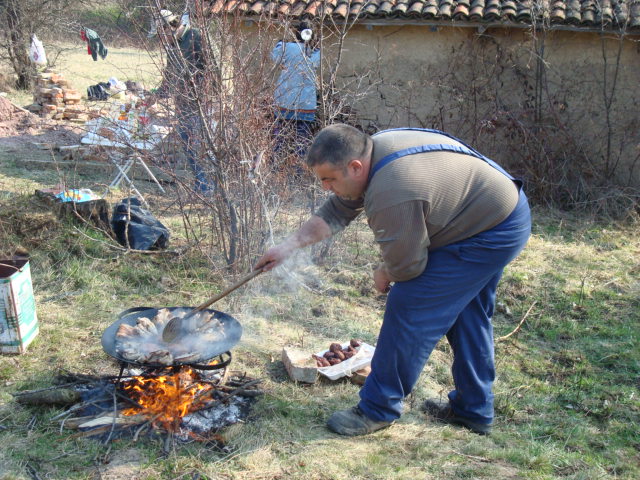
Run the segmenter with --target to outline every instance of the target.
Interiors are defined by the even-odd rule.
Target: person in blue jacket
[[[316,71],[320,64],[320,50],[312,46],[314,42],[314,34],[308,23],[303,21],[296,28],[296,41],[287,42],[279,41],[275,46],[272,52],[272,57],[281,70],[275,89],[274,94],[276,124],[274,129],[275,137],[275,151],[279,153],[288,145],[292,145],[292,149],[299,158],[303,157],[311,141],[313,125],[316,119],[317,102]]]

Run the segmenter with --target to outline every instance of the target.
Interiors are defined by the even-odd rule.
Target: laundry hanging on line
[[[81,39],[87,42],[88,55],[91,55],[94,61],[97,61],[98,54],[103,60],[107,57],[108,49],[104,45],[98,34],[94,30],[83,27],[80,32]]]

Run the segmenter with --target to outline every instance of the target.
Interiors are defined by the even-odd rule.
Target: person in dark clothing
[[[204,103],[198,100],[203,98],[204,82],[204,74],[206,62],[202,44],[202,36],[200,30],[182,22],[180,18],[167,10],[161,10],[160,14],[161,20],[157,28],[157,33],[169,45],[167,63],[162,82],[148,102],[154,103],[157,97],[174,96],[177,130],[181,138],[186,156],[195,176],[195,191],[208,196],[213,190],[213,182],[205,168],[208,159],[202,147],[203,130],[204,126],[202,116],[211,113],[201,111]]]

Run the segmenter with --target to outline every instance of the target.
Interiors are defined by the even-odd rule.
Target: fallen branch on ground
[[[508,334],[504,336],[499,337],[496,339],[496,343],[499,342],[503,341],[516,334],[521,328],[535,305],[536,305],[537,301],[534,301],[522,318],[519,323],[513,331]]]

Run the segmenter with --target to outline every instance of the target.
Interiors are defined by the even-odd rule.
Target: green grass
[[[325,430],[324,421],[333,410],[350,406],[357,400],[357,387],[345,381],[302,386],[290,383],[279,360],[281,347],[290,343],[314,352],[333,341],[358,336],[374,344],[384,303],[370,288],[370,267],[378,260],[364,223],[359,223],[336,242],[322,267],[307,266],[298,273],[314,289],[313,293],[271,273],[219,303],[218,308],[234,314],[246,329],[241,343],[235,349],[234,367],[264,379],[267,393],[254,407],[251,420],[221,432],[234,453],[216,453],[201,445],[189,445],[162,459],[159,442],[122,440],[114,443],[109,454],[114,467],[99,461],[105,450],[96,441],[75,439],[49,419],[61,410],[24,408],[13,402],[11,391],[50,385],[52,376],[60,369],[81,373],[114,374],[117,366],[100,350],[100,333],[126,308],[142,305],[194,305],[228,284],[195,250],[179,258],[122,254],[95,240],[106,240],[97,233],[56,219],[28,193],[51,178],[47,172],[26,171],[3,161],[0,173],[2,189],[0,241],[3,252],[19,244],[30,250],[41,333],[26,355],[0,359],[0,442],[11,447],[0,452],[0,478],[26,478],[26,468],[35,468],[41,477],[82,479],[113,471],[116,478],[174,478],[194,472],[210,478],[322,478],[397,479],[430,478],[630,479],[638,477],[640,349],[638,343],[639,244],[636,225],[599,225],[561,212],[536,210],[534,234],[526,251],[508,267],[499,290],[499,301],[511,312],[495,314],[496,336],[508,335],[535,301],[523,328],[513,337],[497,344],[496,425],[493,436],[485,439],[456,428],[430,423],[418,409],[425,397],[445,394],[451,386],[450,351],[445,341],[438,345],[399,422],[389,429],[364,438],[339,438]],[[167,204],[171,199],[156,195],[151,187],[145,194],[171,227],[175,244],[183,242],[179,219]],[[32,221],[39,222],[36,230],[27,228]],[[5,190],[15,184],[18,191]]]
[[[234,352],[234,368],[264,379],[265,396],[256,403],[249,420],[220,432],[233,453],[225,454],[199,444],[189,444],[162,458],[160,440],[114,442],[109,449],[92,440],[74,438],[52,418],[62,410],[54,408],[27,408],[16,403],[11,394],[19,390],[49,386],[58,371],[109,375],[117,373],[117,364],[101,350],[100,337],[121,311],[134,306],[197,305],[232,281],[194,247],[178,257],[131,254],[109,247],[101,233],[57,217],[31,195],[35,189],[57,183],[60,176],[53,170],[30,170],[16,165],[15,158],[24,152],[0,152],[0,253],[9,254],[19,245],[30,252],[33,281],[41,332],[24,356],[0,356],[0,479],[48,478],[56,479],[131,478],[149,479],[202,478],[239,479],[501,479],[635,479],[640,477],[640,383],[640,245],[638,224],[611,224],[548,209],[534,208],[534,232],[526,250],[507,268],[499,289],[499,307],[494,319],[496,338],[510,333],[529,310],[523,329],[510,338],[497,343],[496,424],[492,437],[480,437],[460,429],[430,422],[419,410],[425,397],[446,395],[451,386],[451,353],[447,342],[439,343],[406,405],[405,415],[393,427],[364,438],[341,438],[328,432],[323,424],[332,411],[355,404],[359,388],[345,381],[302,386],[289,381],[280,360],[282,346],[293,345],[314,352],[333,342],[358,337],[374,344],[380,325],[385,299],[373,291],[370,272],[379,259],[366,223],[360,220],[336,240],[321,266],[310,264],[308,251],[299,256],[295,271],[308,289],[289,276],[273,272],[256,279],[215,306],[241,320],[245,332]],[[172,231],[172,247],[187,245],[171,187],[164,196],[146,182],[138,183],[154,212]],[[92,62],[80,51],[64,72],[78,86],[109,78],[108,62]],[[83,187],[104,184],[106,179],[97,173],[75,177]],[[131,193],[123,190],[106,197],[111,203]],[[305,214],[292,208],[290,222]],[[136,53],[123,64],[134,66]],[[193,210],[205,219],[210,212]],[[276,225],[278,235],[287,229]]]
[[[154,88],[159,84],[162,61],[158,55],[153,40],[143,42],[150,51],[129,47],[113,47],[108,45],[108,53],[106,58],[95,61],[87,54],[86,45],[78,38],[71,43],[65,43],[45,44],[51,70],[62,75],[71,82],[71,87],[78,90],[86,101],[87,87],[102,82],[107,82],[112,76],[121,81],[131,80],[142,83],[148,89]],[[33,92],[19,91],[12,89],[10,85],[5,85],[8,97],[18,105],[26,106],[33,103]],[[1,71],[10,77],[11,71],[5,66]]]

